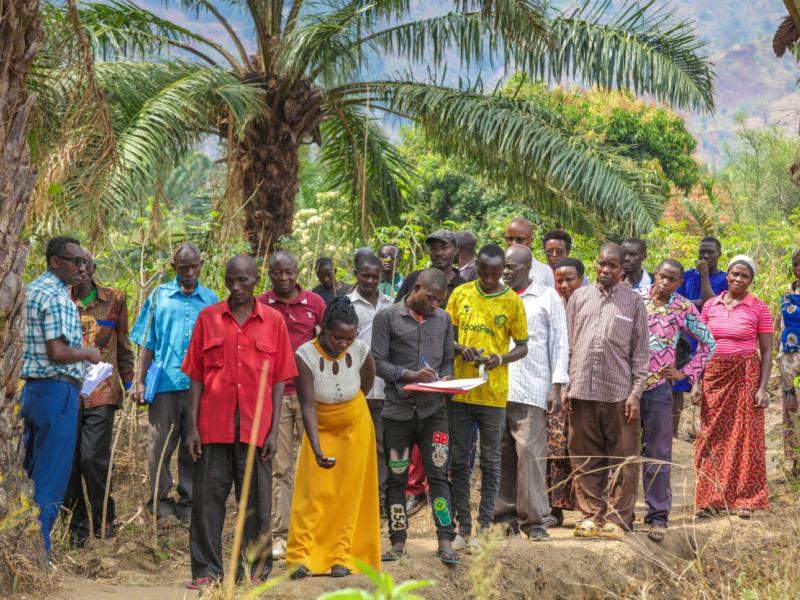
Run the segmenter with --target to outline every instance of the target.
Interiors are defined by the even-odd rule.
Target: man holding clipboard
[[[447,475],[450,435],[443,393],[408,392],[403,389],[407,384],[420,384],[451,378],[453,374],[454,346],[451,317],[440,307],[447,293],[448,283],[445,273],[433,267],[420,272],[410,293],[400,301],[376,314],[372,326],[371,348],[375,361],[377,375],[385,381],[385,398],[382,413],[384,425],[384,451],[389,472],[386,495],[391,550],[384,555],[383,561],[395,561],[404,557],[407,534],[406,493],[411,452],[414,445],[418,445],[428,479],[438,541],[438,557],[447,565],[457,564],[459,559],[452,549],[454,534],[452,501]]]

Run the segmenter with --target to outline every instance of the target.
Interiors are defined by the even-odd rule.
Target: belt
[[[26,381],[58,381],[65,382],[73,386],[79,391],[82,389],[82,382],[78,379],[74,377],[64,374],[57,374],[51,377],[39,378],[35,378],[29,377]]]

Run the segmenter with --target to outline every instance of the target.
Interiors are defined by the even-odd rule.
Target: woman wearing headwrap
[[[784,452],[785,460],[796,478],[800,473],[800,428],[798,424],[798,404],[794,381],[800,374],[800,250],[796,250],[792,258],[792,268],[795,279],[781,297],[781,317],[780,350],[777,361],[781,377],[781,385],[783,394]]]
[[[697,474],[696,501],[699,516],[711,516],[720,510],[736,511],[741,518],[749,518],[754,510],[765,510],[768,505],[764,410],[768,405],[767,389],[772,358],[773,321],[767,305],[747,292],[756,274],[755,262],[747,256],[739,254],[730,261],[727,272],[729,290],[711,299],[703,306],[702,317],[716,342],[716,352],[706,368],[702,385],[702,394],[694,395],[693,402],[701,404],[701,425],[697,440],[695,461]]]

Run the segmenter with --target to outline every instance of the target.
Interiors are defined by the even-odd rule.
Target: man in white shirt
[[[553,287],[531,280],[531,254],[528,247],[513,244],[507,251],[503,279],[521,298],[525,307],[529,339],[529,351],[525,358],[509,365],[509,393],[506,414],[506,423],[501,446],[501,485],[495,508],[495,521],[509,524],[509,534],[514,535],[521,530],[532,540],[547,539],[550,510],[546,481],[547,443],[548,438],[546,416],[549,392],[554,385],[559,393],[561,385],[568,383],[568,338],[564,305]]]
[[[520,216],[514,218],[508,225],[504,236],[508,247],[518,244],[531,248],[533,241],[533,225],[529,220]],[[537,260],[531,256],[531,265],[529,273],[530,279],[546,287],[554,287],[554,278],[552,270],[550,266]]]
[[[381,260],[374,255],[364,255],[359,258],[356,268],[356,285],[348,295],[359,319],[358,338],[371,346],[373,320],[377,312],[394,304],[393,299],[379,291],[379,287],[383,265]],[[367,395],[367,401],[374,426],[376,438],[381,510],[385,505],[385,495],[388,470],[384,456],[382,411],[384,402],[384,380],[376,376],[372,390]]]

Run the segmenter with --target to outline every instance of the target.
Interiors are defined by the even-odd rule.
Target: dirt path
[[[464,599],[470,595],[470,576],[491,577],[486,571],[496,564],[506,573],[514,573],[513,579],[506,578],[495,584],[504,590],[503,597],[528,598],[544,594],[548,597],[596,597],[602,590],[623,590],[639,583],[630,578],[631,565],[667,565],[683,556],[690,561],[694,547],[714,537],[744,535],[758,525],[759,518],[750,523],[735,519],[719,519],[701,523],[693,521],[693,446],[689,441],[675,440],[673,463],[681,466],[673,469],[673,510],[671,528],[662,545],[651,542],[642,531],[632,535],[623,543],[601,540],[581,540],[573,537],[571,529],[577,514],[568,512],[566,527],[550,531],[551,539],[545,542],[501,539],[494,542],[494,550],[489,558],[467,557],[457,569],[448,569],[435,558],[436,541],[430,514],[423,510],[411,520],[412,530],[408,546],[409,558],[385,567],[395,580],[428,579],[436,582],[436,586],[420,592],[426,598],[446,600]],[[109,542],[104,547],[62,556],[59,565],[59,590],[47,597],[60,600],[105,600],[109,599],[142,600],[171,600],[200,597],[197,593],[184,589],[190,577],[187,553],[188,542],[185,530],[176,527],[167,537],[169,559],[154,560],[152,548],[120,539]],[[373,588],[365,576],[352,576],[342,581],[320,576],[300,582],[283,582],[271,591],[269,598],[312,599],[324,592],[344,587]],[[770,480],[777,478],[776,465],[779,414],[776,407],[771,409],[768,424]],[[641,519],[644,513],[643,500],[640,496],[636,515]],[[278,563],[273,573],[277,576],[284,571],[285,565]]]

